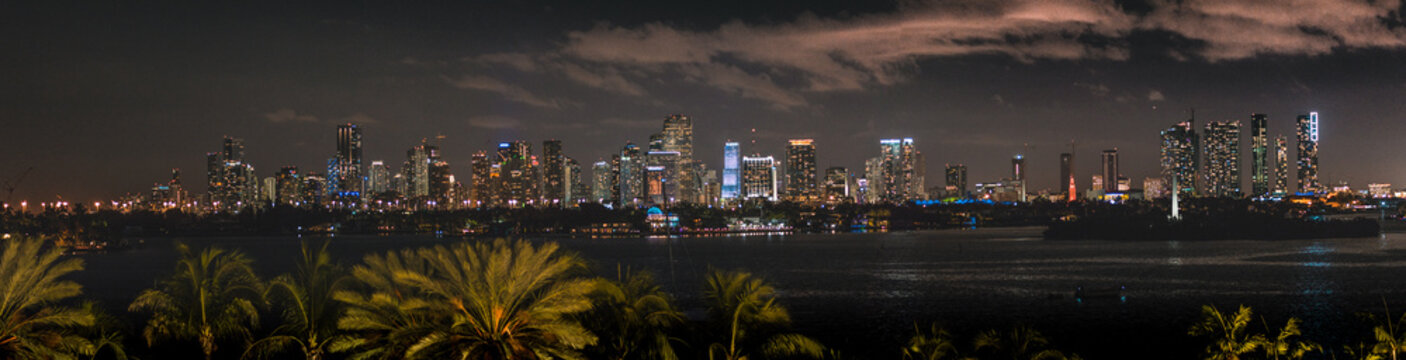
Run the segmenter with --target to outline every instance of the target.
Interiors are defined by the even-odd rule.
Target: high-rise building
[[[1268,149],[1267,115],[1255,113],[1250,115],[1252,163],[1251,176],[1251,196],[1263,196],[1271,193],[1268,163]]]
[[[741,193],[740,185],[741,181],[740,164],[740,146],[738,142],[729,141],[724,144],[724,163],[721,182],[721,190],[720,195],[724,203],[728,203],[737,200]]]
[[[252,205],[260,197],[258,191],[258,179],[255,174],[253,166],[243,161],[244,155],[244,147],[242,139],[225,136],[223,140],[222,151],[214,153],[207,153],[207,194],[212,205],[219,209],[237,209],[246,205]]]
[[[1203,151],[1205,155],[1205,183],[1206,195],[1217,197],[1237,197],[1242,195],[1239,161],[1239,152],[1240,124],[1238,120],[1227,122],[1211,122],[1206,125]]]
[[[1278,196],[1282,196],[1287,194],[1291,191],[1288,187],[1288,172],[1289,166],[1287,140],[1282,134],[1276,138],[1275,185],[1274,194]]]
[[[499,175],[495,192],[499,202],[498,206],[521,207],[535,204],[538,193],[537,178],[539,165],[532,153],[531,144],[525,141],[513,141],[499,143],[496,162],[499,168]]]
[[[866,160],[864,176],[864,185],[862,188],[863,202],[867,204],[876,204],[883,201],[885,192],[885,183],[884,178],[885,174],[884,157],[876,157]]]
[[[303,202],[303,179],[299,174],[296,166],[286,166],[281,168],[276,176],[276,195],[275,204],[282,205],[298,206]]]
[[[824,190],[825,198],[825,202],[829,204],[835,204],[847,202],[850,198],[850,184],[849,173],[845,167],[831,167],[826,170]]]
[[[357,125],[348,123],[337,126],[337,145],[336,162],[337,166],[335,180],[338,188],[334,190],[343,201],[361,197],[364,190],[363,177],[366,173],[363,168],[362,131]]]
[[[1074,158],[1072,153],[1060,153],[1060,173],[1059,186],[1058,191],[1065,192],[1067,201],[1074,201],[1078,198],[1077,191],[1077,186],[1074,178],[1075,174],[1074,167]]]
[[[617,206],[621,205],[619,201],[622,197],[621,190],[621,171],[622,163],[620,153],[610,154],[609,167],[610,165],[610,177],[609,181],[610,187],[610,195],[607,203]]]
[[[575,159],[568,157],[564,157],[564,185],[565,193],[563,197],[563,202],[573,206],[588,201],[591,195],[588,188],[589,182],[585,181],[580,164]]]
[[[489,158],[487,153],[483,151],[478,151],[471,155],[471,175],[470,198],[474,207],[488,207],[496,205],[494,198],[493,185],[496,180],[492,175],[492,170],[495,164]]]
[[[620,152],[619,198],[618,202],[621,206],[632,207],[641,205],[644,195],[644,177],[645,155],[637,145],[627,142]]]
[[[1318,175],[1319,116],[1317,112],[1311,112],[1307,115],[1299,115],[1297,121],[1298,159],[1297,163],[1298,173],[1298,192],[1305,193],[1315,193],[1322,190]]]
[[[916,198],[914,195],[924,193],[920,177],[919,160],[912,138],[902,139],[884,139],[880,141],[881,158],[883,162],[882,185],[881,189],[871,184],[871,189],[880,189],[880,198],[884,201],[897,204]]]
[[[965,197],[967,194],[967,169],[965,165],[961,164],[947,164],[945,167],[945,188],[946,196],[953,197]]]
[[[303,176],[303,193],[301,197],[304,207],[320,207],[324,206],[324,196],[326,192],[326,175],[316,172],[309,172]]]
[[[1163,178],[1158,177],[1156,178],[1145,178],[1143,184],[1144,198],[1149,200],[1167,197],[1170,193]]]
[[[612,171],[610,162],[606,161],[597,161],[593,165],[592,201],[602,204],[613,203],[612,190],[614,186],[612,180]]]
[[[427,144],[423,144],[411,147],[406,153],[406,160],[402,168],[402,173],[406,189],[403,195],[407,198],[422,198],[430,196],[430,167],[431,163],[429,149]]]
[[[684,179],[684,174],[681,154],[675,151],[650,151],[645,156],[645,173],[642,190],[645,194],[640,197],[650,204],[665,206],[671,205],[683,200],[682,193],[682,183]],[[659,184],[648,183],[657,180]]]
[[[721,191],[721,185],[717,170],[709,169],[704,169],[701,179],[702,186],[701,196],[703,197],[702,204],[711,207],[716,207],[720,205],[719,199],[719,195]]]
[[[1104,179],[1102,189],[1106,193],[1119,192],[1116,179],[1120,176],[1118,153],[1118,149],[1114,149],[1104,150],[1102,153],[1102,179]]]
[[[270,205],[271,206],[277,199],[277,181],[275,177],[269,176],[271,177],[265,177],[262,182],[259,193],[259,202]]]
[[[807,203],[819,200],[819,188],[817,182],[816,150],[812,139],[791,139],[786,149],[786,189],[785,194],[788,199],[796,202]]]
[[[1197,152],[1199,147],[1199,140],[1195,131],[1193,118],[1161,131],[1161,174],[1167,186],[1175,186],[1177,191],[1183,196],[1195,195],[1199,169]]]
[[[368,173],[366,185],[367,191],[372,197],[392,190],[390,184],[391,176],[390,169],[380,160],[376,160],[371,163]]]
[[[543,142],[543,201],[547,204],[559,204],[566,198],[565,194],[567,189],[568,184],[565,179],[565,170],[564,156],[562,150],[562,144],[560,140],[548,140]]]
[[[664,121],[662,135],[663,144],[660,150],[679,153],[678,169],[676,171],[678,193],[683,202],[696,202],[702,198],[700,191],[701,184],[699,176],[701,172],[700,163],[695,161],[693,154],[693,133],[692,118],[679,114],[668,115]]]
[[[1025,179],[1025,159],[1023,154],[1018,154],[1011,158],[1012,174],[1011,180],[1021,181]]]
[[[765,156],[755,155],[742,157],[743,196],[747,199],[759,198],[771,201],[777,201],[777,186],[778,178],[776,172],[775,162],[773,156]]]

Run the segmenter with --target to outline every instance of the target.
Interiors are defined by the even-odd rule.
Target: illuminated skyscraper
[[[945,167],[945,188],[947,196],[964,197],[967,195],[967,169],[965,165],[961,164],[947,164]]]
[[[864,185],[862,188],[863,202],[867,204],[876,204],[884,201],[885,187],[885,163],[883,157],[876,157],[866,160],[864,176]]]
[[[1103,184],[1102,188],[1105,193],[1109,193],[1118,192],[1117,180],[1120,176],[1119,167],[1118,150],[1116,149],[1104,150],[1102,153],[1102,174]]]
[[[1161,132],[1161,173],[1165,183],[1169,186],[1175,185],[1181,196],[1196,195],[1198,175],[1198,156],[1199,140],[1195,131],[1194,117]]]
[[[832,167],[827,169],[825,177],[825,184],[824,189],[826,203],[833,204],[848,202],[850,198],[850,184],[849,173],[845,167]]]
[[[278,173],[275,178],[276,194],[275,204],[281,205],[298,206],[303,200],[303,178],[298,174],[297,167],[293,166],[284,166]]]
[[[207,154],[207,176],[208,196],[212,204],[219,209],[236,209],[245,205],[253,204],[258,197],[258,180],[255,175],[253,166],[243,161],[244,155],[244,147],[242,139],[225,136],[223,140],[221,152]]]
[[[430,167],[431,163],[429,149],[423,142],[421,145],[414,146],[406,151],[406,160],[402,168],[402,173],[406,189],[402,195],[408,198],[423,198],[430,195]]]
[[[1287,140],[1282,134],[1276,138],[1276,160],[1275,183],[1274,194],[1278,196],[1282,196],[1287,194],[1291,191],[1288,187],[1289,166]]]
[[[739,143],[729,141],[724,144],[724,162],[721,183],[721,190],[720,195],[724,203],[728,203],[736,200],[741,196],[740,147]]]
[[[1074,167],[1074,159],[1072,153],[1062,153],[1060,156],[1060,170],[1059,187],[1057,191],[1064,192],[1068,201],[1073,201],[1077,199],[1077,186],[1074,178],[1075,174]]]
[[[1297,165],[1298,171],[1298,191],[1305,193],[1314,193],[1322,191],[1318,176],[1318,151],[1319,129],[1319,117],[1317,112],[1311,112],[1307,115],[1300,115],[1297,119],[1298,159]]]
[[[916,198],[914,194],[922,194],[918,156],[911,137],[902,139],[884,139],[880,141],[880,157],[883,161],[882,186],[880,190],[880,198],[884,201],[897,204]],[[873,183],[871,189],[878,189]]]
[[[303,176],[303,194],[301,198],[305,207],[321,207],[325,205],[324,200],[324,196],[326,192],[326,175],[316,172],[309,172]]]
[[[539,167],[532,153],[530,142],[520,141],[504,142],[499,144],[496,163],[499,169],[499,175],[495,192],[499,202],[498,206],[521,207],[532,205],[536,202],[538,193],[537,179]]]
[[[618,203],[622,206],[637,206],[641,204],[644,196],[644,177],[645,155],[637,145],[628,141],[619,154],[620,160],[619,185],[619,196]]]
[[[373,161],[368,171],[367,182],[367,192],[372,196],[378,195],[387,192],[391,190],[390,181],[391,174],[389,168],[380,160]]]
[[[777,176],[774,158],[770,156],[763,157],[759,156],[743,156],[742,161],[742,180],[743,196],[747,199],[761,198],[770,201],[777,201]]]
[[[562,144],[560,140],[548,140],[543,142],[543,157],[542,161],[543,165],[543,185],[542,192],[543,200],[548,204],[560,204],[565,198],[566,188],[568,185],[565,178],[565,170],[564,156],[562,150]]]
[[[1250,124],[1251,130],[1252,172],[1252,188],[1250,196],[1263,196],[1270,193],[1270,177],[1268,165],[1268,150],[1267,115],[1263,114],[1251,114]]]
[[[564,157],[564,172],[563,187],[565,191],[563,198],[563,203],[573,206],[586,201],[590,196],[588,181],[584,181],[581,166],[575,159],[568,157]]]
[[[664,206],[672,205],[683,200],[681,192],[682,188],[681,182],[684,178],[681,153],[673,151],[651,151],[645,155],[644,181],[641,190],[641,198],[650,204]],[[648,181],[659,180],[658,187]]]
[[[679,196],[682,202],[697,202],[702,199],[700,191],[701,185],[699,175],[701,171],[699,164],[693,157],[693,129],[691,117],[679,114],[667,116],[664,121],[662,134],[663,142],[662,151],[670,151],[679,153],[679,159],[677,173],[677,185]]]
[[[1017,154],[1011,159],[1012,171],[1012,180],[1020,181],[1025,179],[1025,159],[1022,154]]]
[[[471,155],[471,174],[470,199],[475,207],[487,207],[495,205],[493,188],[493,184],[497,179],[493,178],[493,174],[492,170],[495,163],[489,159],[488,153],[482,151],[478,151]]]
[[[603,204],[613,203],[612,192],[613,185],[612,180],[612,171],[610,162],[606,161],[599,161],[594,163],[592,168],[593,172],[593,177],[591,201]]]
[[[361,196],[364,190],[363,177],[366,173],[363,168],[362,131],[357,125],[348,123],[337,126],[337,144],[336,163],[338,167],[335,172],[337,188],[335,191],[344,201]]]
[[[817,184],[817,171],[815,147],[812,139],[790,139],[786,151],[786,196],[789,200],[803,203],[817,201],[819,197],[819,188]]]
[[[1242,194],[1239,161],[1239,152],[1240,124],[1238,120],[1227,122],[1211,122],[1206,125],[1205,130],[1204,152],[1205,156],[1205,181],[1206,195],[1217,197],[1238,197]]]

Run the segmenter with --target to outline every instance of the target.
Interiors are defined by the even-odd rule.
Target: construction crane
[[[13,194],[18,186],[27,176],[30,173],[34,170],[34,167],[28,167],[13,178],[8,180],[3,184],[6,194],[5,203],[11,203],[13,199]]]

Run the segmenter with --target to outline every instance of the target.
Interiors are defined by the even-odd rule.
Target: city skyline
[[[695,127],[693,157],[711,169],[721,169],[724,140],[742,141],[744,154],[759,153],[782,159],[787,139],[814,139],[817,170],[837,166],[862,170],[878,139],[914,138],[928,168],[966,163],[973,183],[1007,177],[1011,156],[1025,155],[1030,191],[1059,188],[1059,157],[1076,140],[1075,179],[1084,190],[1100,150],[1119,148],[1121,172],[1135,183],[1159,173],[1157,132],[1187,118],[1189,108],[1197,109],[1198,123],[1248,120],[1251,113],[1268,114],[1268,137],[1288,136],[1291,160],[1296,159],[1295,117],[1315,111],[1323,115],[1319,185],[1406,182],[1406,163],[1375,148],[1406,132],[1405,112],[1406,70],[1399,68],[1405,36],[1398,31],[1400,3],[1330,2],[1356,11],[1302,9],[1289,14],[1305,31],[1256,14],[1277,5],[1231,2],[1246,13],[1236,30],[1282,36],[1283,42],[1246,43],[1192,30],[1172,9],[1227,20],[1208,3],[1165,5],[1130,2],[995,2],[976,7],[948,2],[916,4],[777,3],[767,6],[681,11],[675,5],[591,6],[561,2],[525,4],[468,4],[388,10],[382,4],[363,4],[328,13],[300,5],[222,9],[109,4],[74,10],[63,4],[21,4],[2,27],[20,36],[2,41],[22,56],[2,60],[8,81],[0,91],[9,100],[0,110],[9,130],[0,136],[0,152],[24,155],[0,157],[0,180],[9,181],[34,168],[16,187],[16,200],[105,200],[167,178],[172,168],[183,169],[186,190],[200,191],[201,158],[222,135],[242,139],[260,180],[289,165],[303,172],[325,168],[336,153],[332,125],[356,122],[365,133],[360,171],[377,159],[398,168],[404,149],[442,134],[441,155],[463,182],[473,155],[503,141],[562,139],[565,154],[585,165],[605,160],[627,140],[644,145],[664,114],[689,114]],[[758,46],[791,32],[802,45],[842,30],[881,28],[904,22],[925,30],[923,39],[952,47],[937,50],[914,43],[894,44],[898,60],[872,56],[878,51],[847,42],[832,48]],[[1010,41],[1008,34],[1059,34],[1069,32],[1110,41],[1088,41],[1057,36]],[[657,42],[677,34],[672,46],[650,56],[637,45]],[[974,19],[991,26],[955,33],[949,26]],[[1241,158],[1242,189],[1252,189],[1253,172]],[[985,49],[967,47],[962,40],[991,40]],[[814,51],[828,51],[847,61],[830,61]],[[1325,12],[1342,14],[1327,21],[1310,15]],[[259,43],[217,40],[263,38]],[[158,31],[178,24],[185,32]],[[1242,138],[1240,154],[1253,152]]]

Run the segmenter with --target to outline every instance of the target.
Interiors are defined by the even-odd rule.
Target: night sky
[[[1026,153],[1032,190],[1056,187],[1058,154],[1077,140],[1080,189],[1098,169],[1098,151],[1116,147],[1135,187],[1158,170],[1158,131],[1185,119],[1195,107],[1199,130],[1208,121],[1239,120],[1247,127],[1250,112],[1269,113],[1270,133],[1291,136],[1294,116],[1311,111],[1321,112],[1321,175],[1325,184],[1384,182],[1406,185],[1406,164],[1400,140],[1406,129],[1406,38],[1401,1],[1159,1],[1131,3],[1095,1],[749,1],[480,1],[340,2],[289,4],[283,2],[17,1],[0,5],[0,183],[33,166],[15,199],[88,201],[144,191],[179,166],[191,191],[204,192],[204,153],[218,150],[223,135],[245,138],[248,158],[262,178],[289,164],[321,172],[334,150],[335,123],[356,122],[365,126],[366,161],[384,160],[398,168],[408,147],[443,134],[442,151],[461,181],[467,179],[470,154],[507,140],[563,140],[566,153],[588,167],[630,141],[645,143],[671,112],[694,118],[696,157],[719,169],[725,139],[743,140],[745,151],[781,156],[786,138],[814,138],[820,166],[862,167],[863,159],[877,155],[879,138],[912,137],[927,159],[928,185],[940,184],[943,163],[967,163],[972,184],[1008,176],[1011,155]],[[1249,161],[1242,159],[1242,177],[1249,184]],[[1241,142],[1248,154],[1248,127]]]

